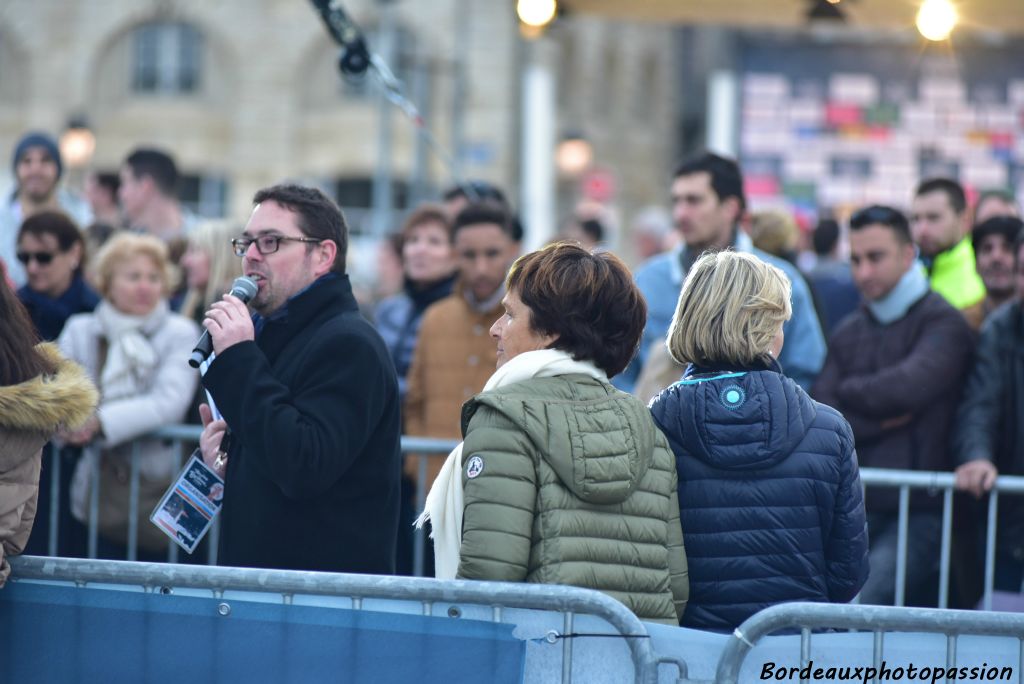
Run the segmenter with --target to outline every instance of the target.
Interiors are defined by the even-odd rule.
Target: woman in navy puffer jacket
[[[682,381],[663,391],[651,404],[652,417],[668,438],[677,462],[681,518],[690,570],[690,602],[681,624],[692,628],[729,631],[763,608],[787,601],[847,602],[857,594],[868,576],[868,543],[862,493],[852,431],[840,413],[811,399],[795,382],[784,376],[775,358],[783,345],[782,324],[791,316],[790,284],[784,273],[751,255],[726,251],[702,256],[691,269],[683,288],[668,338],[669,353],[680,363],[690,363]]]

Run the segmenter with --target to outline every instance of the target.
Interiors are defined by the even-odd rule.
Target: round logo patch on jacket
[[[745,401],[745,391],[740,387],[736,385],[728,385],[720,392],[720,401],[726,408],[731,410],[739,408]]]
[[[481,457],[477,456],[473,456],[468,461],[466,469],[466,474],[468,478],[473,479],[480,475],[484,469],[484,463]]]

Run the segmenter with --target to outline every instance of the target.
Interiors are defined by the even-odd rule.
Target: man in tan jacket
[[[459,440],[462,403],[481,391],[497,365],[496,347],[488,332],[491,325],[504,311],[501,302],[505,292],[505,277],[519,251],[519,243],[514,240],[511,216],[499,205],[486,203],[467,206],[455,219],[452,236],[460,274],[454,293],[430,306],[424,315],[414,356],[408,375],[408,389],[404,409],[404,434],[414,436]],[[445,454],[429,456],[425,488],[429,489],[444,460]],[[416,481],[419,458],[407,458],[405,465],[407,476]]]

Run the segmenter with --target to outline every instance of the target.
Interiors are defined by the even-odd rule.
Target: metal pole
[[[521,185],[523,197],[522,213],[524,217],[526,250],[530,251],[540,248],[554,235],[555,189],[554,151],[556,141],[555,78],[551,68],[546,64],[543,39],[538,39],[527,45],[527,64],[524,71],[522,125],[524,135],[521,174]]]
[[[905,601],[905,589],[907,558],[907,545],[909,514],[909,487],[905,485],[899,488],[899,504],[896,573],[895,606],[903,606]]]
[[[989,611],[992,607],[992,596],[994,581],[996,534],[998,503],[998,491],[994,488],[989,495],[988,520],[986,535],[985,563],[984,580],[983,609]]]
[[[61,481],[62,471],[61,467],[62,451],[51,443],[49,450],[49,467],[51,476],[50,489],[48,542],[47,547],[49,556],[58,556],[59,524],[59,518],[61,510]]]
[[[128,538],[127,543],[127,559],[133,561],[137,559],[138,545],[138,533],[140,473],[140,457],[139,440],[132,441],[131,452],[129,490]]]
[[[417,131],[414,146],[414,153],[409,201],[409,206],[415,206],[427,199],[428,192],[427,187],[428,171],[427,167],[428,145],[426,137]],[[417,108],[429,118],[431,99],[431,73],[424,54],[422,62],[418,61],[413,71],[412,96]]]
[[[416,505],[415,511],[417,515],[425,508],[426,491],[427,463],[428,455],[421,453],[414,456],[417,460],[417,473],[415,499]],[[413,569],[414,575],[418,577],[424,576],[425,568],[425,548],[426,540],[425,527],[421,527],[414,530]]]
[[[948,608],[949,581],[950,575],[951,545],[953,504],[953,489],[945,489],[943,498],[942,534],[940,556],[940,567],[939,608]]]
[[[716,70],[709,76],[708,87],[707,145],[710,150],[720,154],[735,157],[738,151],[739,93],[739,85],[737,75],[731,70]]]
[[[103,456],[98,447],[94,446],[87,446],[83,451],[82,458],[89,458],[90,476],[90,490],[88,524],[88,543],[87,550],[88,558],[97,559],[98,549],[99,506],[100,492],[100,460]]]
[[[455,178],[462,178],[462,165],[463,157],[466,101],[467,95],[465,58],[469,51],[471,4],[466,0],[455,0],[454,6],[455,16],[454,68],[453,72],[452,105],[450,128],[450,147],[452,154],[452,173]]]
[[[372,234],[377,237],[382,237],[392,230],[392,210],[394,205],[392,181],[392,148],[393,144],[391,109],[390,102],[385,91],[381,89],[378,95],[378,155],[372,190]],[[379,53],[385,63],[392,64],[395,51],[394,20],[390,0],[379,0],[380,14]]]

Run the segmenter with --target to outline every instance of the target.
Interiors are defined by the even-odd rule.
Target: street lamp
[[[553,21],[557,13],[557,0],[518,0],[516,8],[519,20],[525,25],[534,29],[542,29]]]
[[[565,177],[576,177],[589,168],[593,159],[593,151],[592,146],[582,134],[566,134],[556,147],[555,156],[555,162],[560,174]]]
[[[917,14],[916,25],[918,30],[925,39],[932,41],[942,41],[948,39],[958,20],[957,11],[950,0],[924,0]]]
[[[62,160],[69,168],[78,169],[86,167],[92,159],[96,144],[95,136],[83,117],[73,117],[69,122],[67,128],[60,136],[59,145]]]

